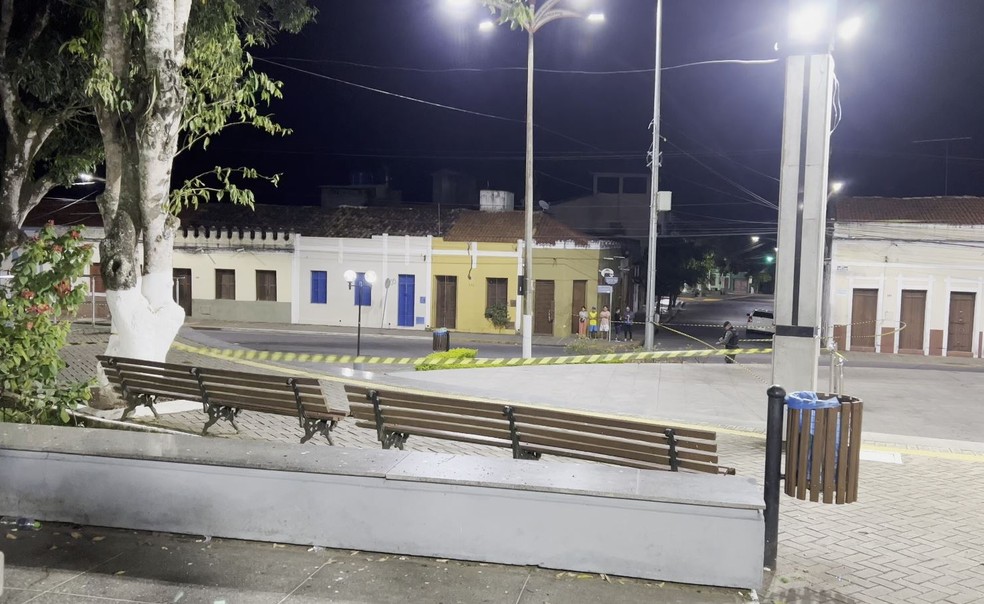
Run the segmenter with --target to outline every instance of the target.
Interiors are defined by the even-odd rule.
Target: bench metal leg
[[[228,420],[237,433],[241,432],[236,421],[241,409],[225,406],[209,405],[207,411],[209,419],[204,426],[201,435],[205,436],[209,428],[215,424],[220,420]]]
[[[161,418],[154,405],[156,401],[156,397],[152,395],[142,394],[132,396],[125,397],[126,406],[119,420],[124,421],[135,411],[137,407],[142,405],[149,407],[156,419]]]
[[[404,450],[404,444],[409,437],[408,433],[384,431],[380,440],[383,449],[389,449],[394,446],[400,450]]]
[[[513,457],[516,459],[539,460],[541,456],[540,452],[530,450],[522,447],[520,444],[519,432],[516,426],[514,410],[510,405],[503,408],[503,413],[507,418],[509,422],[509,427],[512,444]]]
[[[299,440],[302,445],[318,434],[323,435],[328,441],[329,445],[334,446],[334,442],[331,433],[337,424],[337,420],[315,420],[305,419],[303,425],[305,435]]]
[[[675,430],[668,428],[663,431],[667,438],[669,450],[669,462],[671,470],[675,472],[679,470],[679,464],[676,443]]]

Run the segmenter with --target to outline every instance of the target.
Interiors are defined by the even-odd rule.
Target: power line
[[[491,119],[525,125],[527,121],[514,118],[471,110],[426,100],[381,89],[302,69],[274,61],[260,58],[255,58],[257,60],[286,69],[353,87],[372,92],[433,107]],[[534,123],[534,127],[543,131],[593,149],[600,151],[604,150],[592,144],[561,133]]]

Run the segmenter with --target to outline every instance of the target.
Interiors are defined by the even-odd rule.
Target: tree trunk
[[[184,310],[171,298],[173,243],[177,220],[164,211],[169,193],[172,163],[177,148],[179,127],[185,101],[185,91],[181,71],[184,64],[184,39],[190,8],[189,0],[149,0],[145,14],[146,24],[143,41],[123,36],[117,27],[122,21],[126,2],[119,0],[105,0],[103,57],[117,77],[126,77],[128,62],[140,63],[144,72],[138,81],[129,80],[131,98],[140,100],[127,115],[108,108],[96,107],[107,156],[107,189],[99,203],[107,229],[106,238],[100,246],[103,277],[107,287],[107,302],[112,313],[113,329],[106,355],[163,361],[184,320]]]

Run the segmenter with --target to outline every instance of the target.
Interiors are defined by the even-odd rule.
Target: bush
[[[50,221],[38,234],[18,248],[20,254],[11,265],[11,278],[0,286],[0,420],[30,423],[67,423],[70,418],[68,410],[90,398],[90,383],[57,384],[58,373],[67,365],[58,354],[66,342],[71,326],[71,320],[86,297],[86,285],[78,282],[92,256],[91,246],[83,242],[81,231],[75,228],[58,236]],[[0,262],[6,260],[14,250],[0,250]]]
[[[469,348],[453,348],[446,352],[436,352],[428,355],[423,363],[416,366],[416,371],[425,371],[441,369],[447,369],[468,368],[473,366],[465,365],[440,365],[439,362],[451,359],[472,359],[477,357],[477,350]]]
[[[495,304],[486,309],[484,316],[498,329],[503,329],[509,326],[511,322],[508,309],[505,304]]]

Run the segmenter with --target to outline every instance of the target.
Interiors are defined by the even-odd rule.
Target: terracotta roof
[[[192,226],[262,228],[296,233],[306,236],[365,238],[383,234],[396,235],[425,236],[430,235],[439,236],[447,231],[453,221],[456,210],[440,209],[436,207],[355,207],[323,208],[319,206],[281,206],[257,204],[254,209],[244,206],[221,203],[202,204],[197,211],[186,211],[181,214],[182,226]]]
[[[836,222],[896,222],[963,225],[984,225],[984,198],[978,197],[884,198],[880,197],[842,198],[834,201]]]
[[[445,236],[446,241],[468,241],[513,243],[525,237],[525,216],[523,211],[501,212],[460,211],[452,227]],[[543,213],[535,213],[534,218],[534,239],[540,243],[554,243],[560,241],[571,241],[583,245],[594,239],[585,233],[570,227]]]

